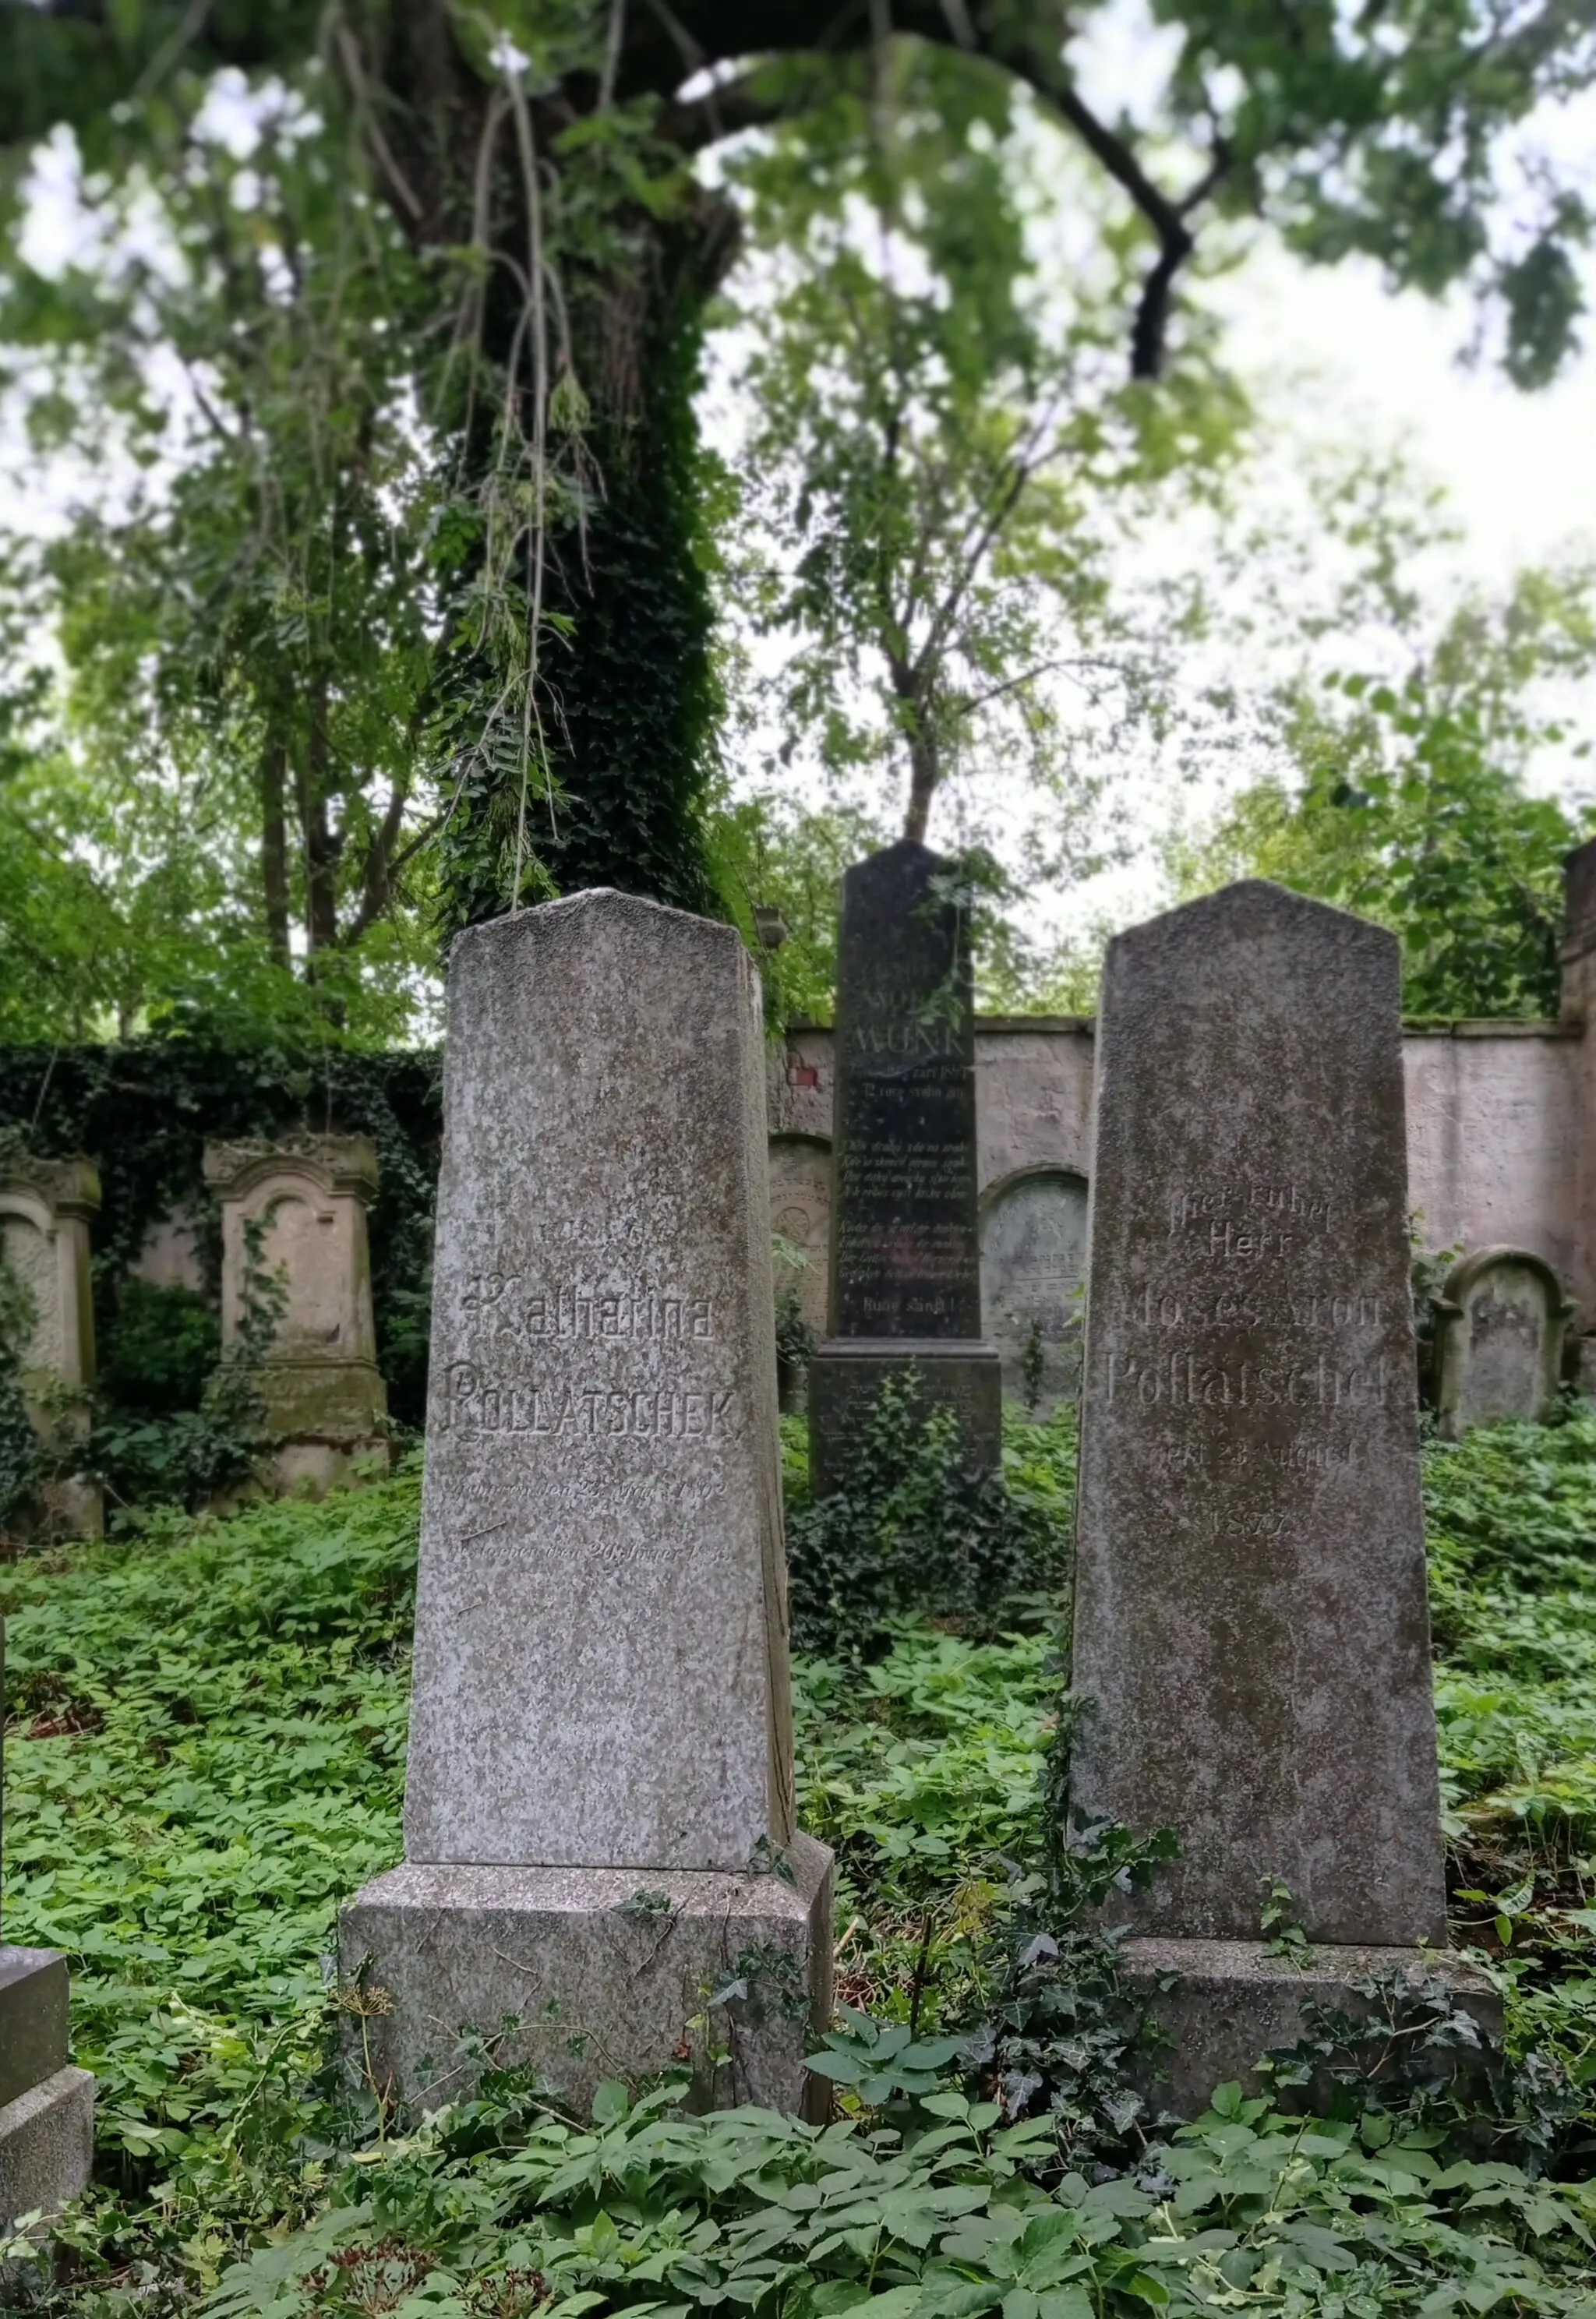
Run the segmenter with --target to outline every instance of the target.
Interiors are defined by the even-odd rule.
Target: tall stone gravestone
[[[91,2073],[68,2064],[68,1983],[66,1959],[56,1952],[7,1944],[0,1931],[0,2240],[26,2214],[52,2215],[86,2188],[92,2170],[95,2081]],[[0,1865],[3,1860],[4,1818],[5,1629],[0,1620]]]
[[[1260,881],[1247,881],[1137,928],[1110,945],[1100,1021],[1072,1676],[1083,1709],[1071,1763],[1072,1811],[1178,1837],[1180,1855],[1110,1914],[1137,1929],[1125,1952],[1131,1972],[1152,1989],[1180,1976],[1162,2007],[1176,2043],[1170,2079],[1177,2103],[1195,2100],[1302,2030],[1303,1999],[1338,2000],[1370,1970],[1414,1964],[1418,1944],[1444,1944],[1446,1928],[1410,1296],[1398,943],[1389,933]],[[1264,1880],[1283,1879],[1314,1953],[1309,1973],[1270,1955],[1258,1940]],[[1464,1973],[1456,1987],[1491,2013]]]
[[[1435,1396],[1442,1435],[1455,1440],[1473,1427],[1515,1420],[1536,1422],[1548,1417],[1557,1400],[1566,1327],[1574,1309],[1551,1266],[1528,1250],[1493,1246],[1467,1255],[1449,1274],[1438,1306],[1435,1370]]]
[[[1001,1383],[997,1349],[982,1340],[977,1209],[974,1022],[966,916],[946,889],[953,865],[907,839],[848,870],[843,881],[835,1050],[834,1187],[828,1337],[811,1363],[809,1402],[812,1478],[817,1493],[835,1487],[855,1422],[887,1377],[916,1370],[931,1401],[956,1410],[974,1466],[995,1466],[1001,1448]]]
[[[690,2056],[717,2098],[799,2106],[806,2025],[829,2007],[831,1854],[795,1831],[760,1004],[756,974],[734,931],[635,898],[598,890],[469,930],[451,952],[427,1458],[402,1866],[367,1886],[343,1916],[343,1967],[373,1991],[356,2058],[407,2097],[457,2092],[457,2032],[520,2019],[502,2058],[539,2067],[579,2104],[605,2076],[648,2073]],[[708,1999],[735,1982],[748,1993],[705,2014]]]

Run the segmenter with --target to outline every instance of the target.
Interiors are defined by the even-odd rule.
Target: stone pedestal
[[[372,1883],[344,1913],[347,2071],[413,2101],[463,2090],[452,2057],[463,2026],[493,2037],[507,2010],[526,2021],[514,2046],[578,2102],[603,2075],[636,2079],[712,2051],[720,2035],[708,2000],[742,1979],[750,1993],[725,2007],[732,2058],[713,2095],[799,2102],[804,2029],[829,1993],[829,1854],[795,1836],[760,990],[735,930],[607,890],[582,894],[466,931],[451,950],[428,1431],[402,1868]]]
[[[15,1150],[0,1160],[0,1251],[31,1298],[33,1327],[22,1353],[23,1385],[36,1430],[50,1451],[68,1454],[88,1422],[88,1397],[95,1379],[95,1339],[90,1264],[90,1225],[101,1205],[100,1178],[93,1163],[84,1157],[46,1161]],[[43,1510],[49,1527],[72,1534],[98,1536],[103,1529],[103,1498],[98,1484],[69,1473],[46,1484]]]
[[[1500,2044],[1503,2028],[1503,2001],[1483,1974],[1449,1953],[1420,1954],[1407,1946],[1315,1945],[1300,1962],[1274,1953],[1263,1943],[1132,1937],[1120,1950],[1123,1978],[1168,2041],[1139,2064],[1135,2082],[1151,2107],[1190,2117],[1204,2109],[1215,2086],[1237,2080],[1249,2095],[1269,2087],[1257,2066],[1267,2053],[1293,2049],[1314,2035],[1313,2015],[1329,2011],[1358,2023],[1375,2020],[1378,2007],[1360,1985],[1375,1980],[1388,1985],[1398,1974],[1416,1998],[1429,1980],[1441,1979],[1454,2002],[1468,2011],[1484,2041]]]
[[[1246,881],[1121,935],[1109,948],[1101,1016],[1071,1667],[1080,1713],[1072,1752],[1070,1807],[1079,1820],[1177,1835],[1179,1855],[1105,1915],[1207,1961],[1180,2017],[1177,2063],[1203,2095],[1234,2071],[1240,2048],[1276,2043],[1279,1972],[1254,1945],[1267,1885],[1279,1879],[1314,1950],[1443,1948],[1446,1924],[1410,1289],[1398,943],[1389,933],[1260,881]]]
[[[0,2237],[25,2214],[52,2215],[86,2188],[92,2170],[95,2080],[90,2073],[68,2063],[68,1977],[65,1958],[51,1952],[0,1945]]]
[[[507,2015],[520,2023],[494,2045],[498,2066],[534,2066],[581,2112],[606,2077],[634,2079],[688,2065],[705,2107],[753,2103],[796,2113],[825,2089],[807,2087],[804,2056],[810,2023],[830,2019],[831,1854],[798,1835],[781,1863],[790,1874],[696,1874],[681,1871],[406,1865],[374,1881],[342,1914],[339,1958],[347,1989],[358,1990],[345,2050],[374,2089],[431,2107],[468,2091],[477,2066],[455,2059],[460,2031],[472,2026],[496,2037]]]
[[[856,1415],[886,1376],[918,1368],[933,1399],[959,1411],[972,1466],[989,1470],[1001,1457],[1001,1382],[996,1349],[983,1341],[978,1232],[973,997],[966,914],[953,891],[955,865],[907,839],[850,869],[844,878],[839,957],[834,1107],[834,1187],[828,1337],[811,1363],[810,1443],[813,1487],[821,1495],[839,1484]]]
[[[378,1184],[375,1152],[365,1138],[304,1135],[272,1143],[247,1141],[205,1146],[204,1176],[221,1206],[222,1227],[222,1340],[224,1358],[250,1354],[250,1379],[264,1405],[263,1429],[274,1440],[272,1461],[277,1487],[319,1493],[347,1475],[355,1459],[385,1450],[386,1390],[377,1366],[365,1214]],[[264,1346],[249,1345],[250,1315],[275,1308],[275,1323]]]
[[[1439,1301],[1434,1360],[1435,1395],[1441,1433],[1454,1441],[1473,1427],[1514,1420],[1539,1422],[1551,1415],[1561,1384],[1565,1331],[1575,1308],[1549,1264],[1528,1250],[1496,1246],[1473,1252],[1452,1269]]]

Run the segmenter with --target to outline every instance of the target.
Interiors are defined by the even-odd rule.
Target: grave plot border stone
[[[1104,1921],[1128,1929],[1122,1963],[1175,2047],[1147,2080],[1156,2100],[1190,2103],[1263,2055],[1311,1994],[1351,2012],[1368,1971],[1438,1972],[1485,2035],[1500,2031],[1500,2008],[1478,1976],[1447,1952],[1410,1291],[1398,943],[1385,931],[1260,880],[1247,880],[1131,930],[1109,946],[1099,1031],[1074,1617],[1072,1816],[1116,1822],[1145,1838],[1169,1827],[1182,1848],[1141,1892],[1113,1898]],[[1257,1932],[1267,1881],[1285,1881],[1312,1957],[1274,1954]]]
[[[855,1422],[888,1378],[915,1373],[930,1404],[955,1411],[973,1470],[992,1470],[1001,1460],[1001,1371],[997,1348],[981,1340],[973,992],[966,914],[936,889],[957,865],[907,838],[850,867],[843,877],[835,1040],[829,1333],[809,1365],[811,1487],[821,1497],[839,1485]]]
[[[1492,1421],[1484,1419],[1466,1420],[1463,1405],[1469,1354],[1467,1299],[1482,1275],[1508,1263],[1527,1269],[1539,1279],[1545,1291],[1548,1320],[1537,1407],[1528,1414],[1531,1421],[1543,1421],[1555,1407],[1561,1383],[1566,1336],[1578,1305],[1567,1295],[1555,1268],[1534,1252],[1506,1245],[1492,1245],[1467,1254],[1449,1271],[1438,1304],[1433,1372],[1436,1407],[1440,1431],[1445,1439],[1458,1439],[1469,1422]]]
[[[805,2070],[806,2032],[830,2013],[832,1854],[795,1830],[761,1005],[757,977],[735,929],[605,889],[470,928],[451,950],[428,1428],[403,1863],[348,1903],[339,1922],[348,2076],[428,2106],[463,2089],[462,2029],[496,2035],[500,2065],[537,2067],[580,2110],[601,2080],[689,2068],[703,2102],[759,2101],[794,2112],[822,2095]]]
[[[8,1944],[0,1936],[0,2237],[5,2236],[20,2216],[37,2211],[48,2219],[86,2188],[93,2170],[95,2078],[68,2062],[69,1995],[67,1960],[59,1953]],[[5,1627],[0,1620],[0,1817],[4,1812]],[[0,2284],[8,2267],[0,2264]]]

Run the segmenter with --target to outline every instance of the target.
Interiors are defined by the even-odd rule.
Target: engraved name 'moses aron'
[[[445,1150],[439,1192],[429,1419],[406,1825],[410,1861],[741,1870],[762,1837],[780,1844],[791,1830],[791,1799],[758,981],[734,931],[629,897],[596,891],[462,937],[451,960]]]
[[[1100,1026],[1075,1614],[1074,1683],[1086,1706],[1074,1752],[1072,1805],[1146,1834],[1172,1827],[1181,1855],[1123,1912],[1145,1930],[1191,1938],[1257,1938],[1262,1878],[1284,1878],[1311,1938],[1398,1945],[1445,1936],[1410,1294],[1398,944],[1382,929],[1253,880],[1141,926],[1110,946]]]

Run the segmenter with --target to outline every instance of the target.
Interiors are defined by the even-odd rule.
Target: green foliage
[[[325,2065],[336,2024],[320,1970],[338,1900],[397,1854],[417,1508],[415,1467],[364,1493],[257,1508],[223,1523],[163,1517],[127,1542],[25,1558],[0,1571],[10,1657],[7,1933],[65,1947],[74,1961],[77,2054],[101,2075],[101,2182],[63,2226],[72,2283],[40,2306],[97,2319],[185,2311],[213,2289],[215,2313],[509,2313],[596,2296],[584,2309],[730,2304],[830,2314],[903,2290],[890,2310],[1122,2319],[1150,2305],[1333,2319],[1478,2309],[1580,2310],[1592,2295],[1590,2189],[1529,2179],[1503,2151],[1563,2162],[1583,2132],[1596,2017],[1581,1881],[1591,1874],[1585,1805],[1557,1789],[1591,1745],[1590,1551],[1596,1534],[1596,1415],[1549,1429],[1508,1428],[1425,1451],[1437,1602],[1442,1745],[1456,1868],[1513,1907],[1505,1950],[1465,1890],[1463,1926],[1506,1984],[1519,2105],[1463,2155],[1370,2085],[1361,2056],[1339,2055],[1336,2118],[1285,2118],[1222,2087],[1208,2117],[1169,2137],[1141,2118],[1123,2065],[1139,2028],[1105,1949],[1074,1929],[1081,1900],[1157,1861],[1118,1830],[1059,1834],[1058,1670],[1041,1633],[990,1639],[906,1625],[877,1660],[798,1663],[799,1818],[839,1850],[839,2022],[825,2049],[846,2115],[826,2132],[762,2113],[681,2117],[671,2086],[645,2099],[606,2087],[589,2128],[484,2062],[477,2094],[428,2125],[370,2140],[374,2119],[339,2107]],[[1010,1483],[1067,1521],[1071,1469],[1059,1430],[1011,1424]],[[1553,1776],[1527,1791],[1524,1742]]]
[[[1067,1570],[1068,1538],[1057,1521],[1058,1466],[1073,1475],[1073,1413],[1062,1413],[1053,1428],[1018,1428],[1023,1447],[1005,1456],[1003,1472],[982,1476],[970,1473],[958,1421],[951,1411],[928,1405],[922,1379],[912,1371],[902,1379],[888,1379],[861,1420],[834,1491],[791,1513],[788,1528],[789,1595],[794,1637],[800,1649],[831,1654],[869,1652],[898,1618],[919,1614],[954,1616],[991,1632],[1013,1615],[1018,1597],[1056,1595]],[[1029,1446],[1039,1436],[1045,1446],[1040,1455]]]
[[[0,1241],[0,1536],[29,1509],[43,1472],[42,1448],[27,1407],[22,1382],[22,1356],[32,1334],[36,1315],[31,1292],[5,1258],[4,1243]]]
[[[754,689],[789,758],[804,740],[833,777],[869,771],[891,783],[907,835],[923,837],[939,789],[961,773],[1032,781],[1041,794],[1026,835],[1027,871],[1072,876],[1097,865],[1093,817],[1104,780],[1105,733],[1156,708],[1162,638],[1177,615],[1156,583],[1121,603],[1110,589],[1111,546],[1157,517],[1159,485],[1176,474],[1183,499],[1206,494],[1235,451],[1245,413],[1239,391],[1213,367],[1204,330],[1193,327],[1157,396],[1123,382],[1123,313],[1143,253],[1114,229],[1068,143],[1005,77],[929,43],[897,41],[840,67],[823,102],[807,63],[784,76],[803,106],[731,163],[761,265],[736,310],[748,351],[740,381],[751,414],[739,465],[746,511],[761,527],[747,552],[728,554],[727,612],[788,647],[781,669]],[[1048,275],[1032,221],[1064,182],[1094,220],[1096,260],[1063,284]]]
[[[99,2078],[99,2135],[113,2179],[132,2189],[158,2177],[183,2185],[171,2217],[175,2247],[205,2191],[223,2200],[277,2195],[280,2174],[293,2175],[298,2090],[320,2057],[326,2000],[320,1963],[340,1898],[397,1855],[419,1478],[413,1466],[392,1480],[317,1507],[285,1501],[220,1523],[158,1520],[133,1544],[84,1548],[68,1567],[29,1559],[0,1570],[0,1609],[7,1618],[7,1937],[64,1948],[72,1955],[75,2053]],[[268,2183],[240,2176],[241,2153],[269,2151],[285,2141]]]
[[[1544,704],[1546,683],[1588,673],[1596,663],[1596,603],[1590,573],[1523,573],[1504,605],[1465,604],[1435,643],[1419,645],[1406,677],[1394,683],[1351,672],[1316,690],[1303,681],[1286,687],[1277,701],[1282,739],[1302,778],[1300,790],[1267,781],[1240,797],[1207,847],[1183,864],[1183,889],[1198,892],[1236,875],[1261,874],[1390,925],[1403,939],[1405,1008],[1417,1016],[1556,1016],[1563,855],[1586,834],[1590,816],[1529,791],[1525,780],[1540,755],[1569,741],[1564,719]]]
[[[196,1291],[179,1286],[158,1286],[139,1277],[129,1277],[120,1286],[113,1324],[98,1349],[98,1384],[123,1410],[158,1416],[197,1407],[221,1348],[220,1324],[213,1308]]]
[[[1368,2319],[1398,2311],[1579,2309],[1590,2224],[1578,2194],[1529,2188],[1507,2168],[1442,2166],[1420,2139],[1391,2137],[1370,2148],[1353,2131],[1285,2118],[1223,2087],[1213,2110],[1150,2156],[1142,2179],[1034,2179],[1047,2131],[1003,2125],[999,2106],[933,2092],[907,2135],[848,2120],[823,2129],[756,2110],[694,2118],[671,2113],[672,2088],[632,2103],[623,2087],[605,2087],[586,2131],[502,2096],[484,2100],[335,2183],[332,2206],[309,2231],[230,2269],[205,2307],[212,2319],[293,2319],[311,2313],[500,2314],[726,2309],[816,2319],[867,2307],[873,2318],[1098,2319],[1105,2313],[1267,2310],[1298,2319]]]

